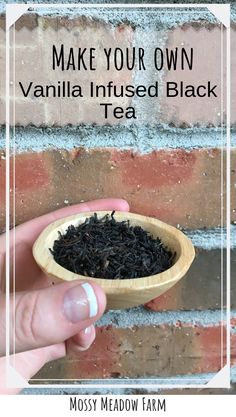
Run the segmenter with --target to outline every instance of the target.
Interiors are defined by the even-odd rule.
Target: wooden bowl
[[[64,235],[69,225],[78,225],[84,222],[86,218],[93,216],[94,212],[87,212],[60,219],[46,227],[35,242],[33,248],[33,255],[37,263],[44,272],[51,278],[53,282],[64,280],[68,281],[81,279],[82,280],[90,280],[100,285],[104,290],[107,296],[107,309],[119,309],[137,306],[148,302],[164,293],[180,280],[187,272],[195,256],[195,251],[192,242],[181,232],[177,229],[157,219],[128,212],[116,212],[114,216],[117,221],[129,220],[131,225],[136,225],[140,226],[147,231],[154,237],[159,237],[167,248],[176,253],[173,266],[164,272],[154,275],[140,278],[116,280],[87,277],[74,273],[57,264],[48,248],[53,248],[54,241],[58,239],[58,230]],[[99,218],[110,212],[98,211],[97,214]]]

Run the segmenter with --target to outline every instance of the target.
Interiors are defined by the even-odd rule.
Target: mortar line
[[[34,12],[41,16],[56,14],[71,17],[77,17],[81,12],[85,15],[87,14],[91,17],[93,14],[93,9],[97,8],[96,13],[101,20],[108,22],[112,24],[117,24],[120,20],[117,15],[118,13],[126,18],[127,22],[135,27],[140,26],[144,26],[148,22],[139,16],[135,10],[136,9],[143,15],[146,10],[152,8],[155,13],[155,21],[153,22],[153,16],[149,17],[148,23],[153,26],[158,17],[159,19],[158,23],[166,24],[166,28],[172,28],[180,24],[199,21],[199,19],[204,19],[214,24],[218,24],[218,20],[207,8],[206,4],[195,5],[186,3],[180,4],[178,6],[170,4],[156,4],[150,3],[145,5],[138,3],[134,4],[122,3],[123,4],[115,3],[86,3],[51,4],[47,7],[42,7],[42,4],[36,4],[32,3],[28,13]],[[162,10],[157,10],[165,8],[170,9],[175,7],[175,14],[174,18],[169,10],[165,11],[165,16],[163,16]],[[61,8],[61,7],[63,7],[63,13]],[[190,10],[183,10],[187,8]]]
[[[122,310],[111,310],[105,314],[97,323],[97,326],[106,326],[111,325],[116,328],[129,328],[135,326],[169,325],[174,326],[180,322],[186,326],[190,326],[198,325],[201,327],[209,327],[221,326],[221,310],[198,310],[184,311],[180,310],[170,311],[159,311],[159,312],[148,310],[141,306],[130,309]],[[231,315],[234,319],[236,316],[236,310],[232,310]],[[226,313],[225,312],[223,318],[224,328],[226,325]]]
[[[180,149],[187,151],[206,149],[221,149],[221,135],[220,128],[210,129],[205,129],[197,128],[197,131],[191,128],[185,129],[178,128],[164,129],[159,127],[141,126],[120,126],[116,127],[104,126],[88,126],[84,125],[79,127],[63,127],[59,128],[51,127],[44,128],[28,126],[16,128],[16,150],[19,154],[26,151],[37,152],[53,149],[60,150],[72,150],[76,147],[83,147],[87,149],[99,149],[103,148],[110,149],[116,149],[120,151],[132,150],[141,154],[145,154],[160,150],[172,151],[175,149]],[[236,147],[236,133],[232,135],[232,147]]]

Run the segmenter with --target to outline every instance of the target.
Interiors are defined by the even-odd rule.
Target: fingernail
[[[92,330],[92,326],[90,326],[84,329],[84,334],[86,334],[86,335],[90,334]]]
[[[71,288],[66,292],[63,303],[64,305],[64,312],[68,320],[74,323],[88,319],[96,316],[98,312],[98,306],[97,299],[92,286],[88,283],[84,283]]]

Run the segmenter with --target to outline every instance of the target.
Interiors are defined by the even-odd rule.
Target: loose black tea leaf
[[[140,226],[131,226],[129,220],[123,221],[116,221],[113,211],[110,217],[108,214],[99,220],[96,213],[91,217],[86,219],[85,222],[77,226],[70,225],[64,235],[59,232],[59,237],[54,243],[53,249],[49,249],[57,263],[68,270],[78,274],[97,278],[116,279],[138,278],[153,275],[164,271],[172,266],[175,255],[165,248],[159,238],[154,238]]]

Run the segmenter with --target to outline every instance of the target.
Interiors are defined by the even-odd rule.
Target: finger
[[[82,212],[91,211],[111,210],[124,211],[129,211],[129,205],[127,201],[123,199],[108,198],[104,199],[94,200],[89,202],[81,203],[70,206],[65,207],[49,213],[24,223],[20,225],[15,228],[15,235],[16,243],[23,241],[29,243],[27,244],[32,245],[35,240],[44,228],[49,224],[61,218]],[[5,234],[0,237],[0,251],[1,253],[5,246]]]
[[[13,300],[11,300],[11,313],[10,322],[14,324],[14,315],[15,317],[15,351],[20,352],[59,343],[64,341],[75,335],[85,328],[90,326],[103,314],[106,304],[106,298],[104,292],[97,284],[80,281],[73,281],[60,284],[40,290],[28,292],[16,293],[15,298],[15,314],[13,311]],[[5,340],[5,327],[0,327],[0,344],[1,346],[1,340]],[[0,312],[0,317],[4,315],[5,309],[2,301],[1,303]],[[4,350],[0,348],[2,355]]]
[[[22,353],[20,353],[10,357],[10,366],[13,366],[16,371],[27,381],[35,375],[46,363],[60,358],[65,356],[66,352],[65,345],[64,343],[59,343],[61,344],[46,347]],[[22,389],[19,387],[14,387],[14,381],[10,381],[13,388],[7,387],[6,382],[6,357],[0,359],[0,394],[16,394]]]
[[[96,331],[94,325],[92,325],[82,330],[76,335],[69,339],[66,343],[67,353],[78,353],[79,351],[83,351],[88,349],[94,341],[96,336]]]
[[[121,199],[115,199],[111,198],[109,199],[102,199],[70,206],[60,209],[37,218],[29,221],[21,225],[16,228],[16,242],[20,241],[24,241],[32,245],[35,240],[44,228],[49,224],[61,218],[82,212],[91,211],[111,210],[124,211],[129,211],[129,204],[125,200]]]
[[[15,228],[15,262],[17,266],[15,270],[16,274],[16,288],[21,290],[27,288],[32,288],[32,275],[41,278],[42,274],[33,257],[32,252],[32,245],[42,230],[50,223],[62,217],[71,215],[75,213],[89,211],[110,210],[129,211],[129,205],[125,200],[121,199],[103,199],[75,205],[63,208],[27,222]],[[0,256],[4,257],[5,249],[5,234],[0,237]],[[10,245],[13,246],[13,231],[10,232]],[[47,285],[47,282],[44,278],[43,286]],[[6,274],[5,273],[2,267],[2,275]],[[36,284],[37,288],[41,286]],[[35,279],[34,284],[37,283]]]

